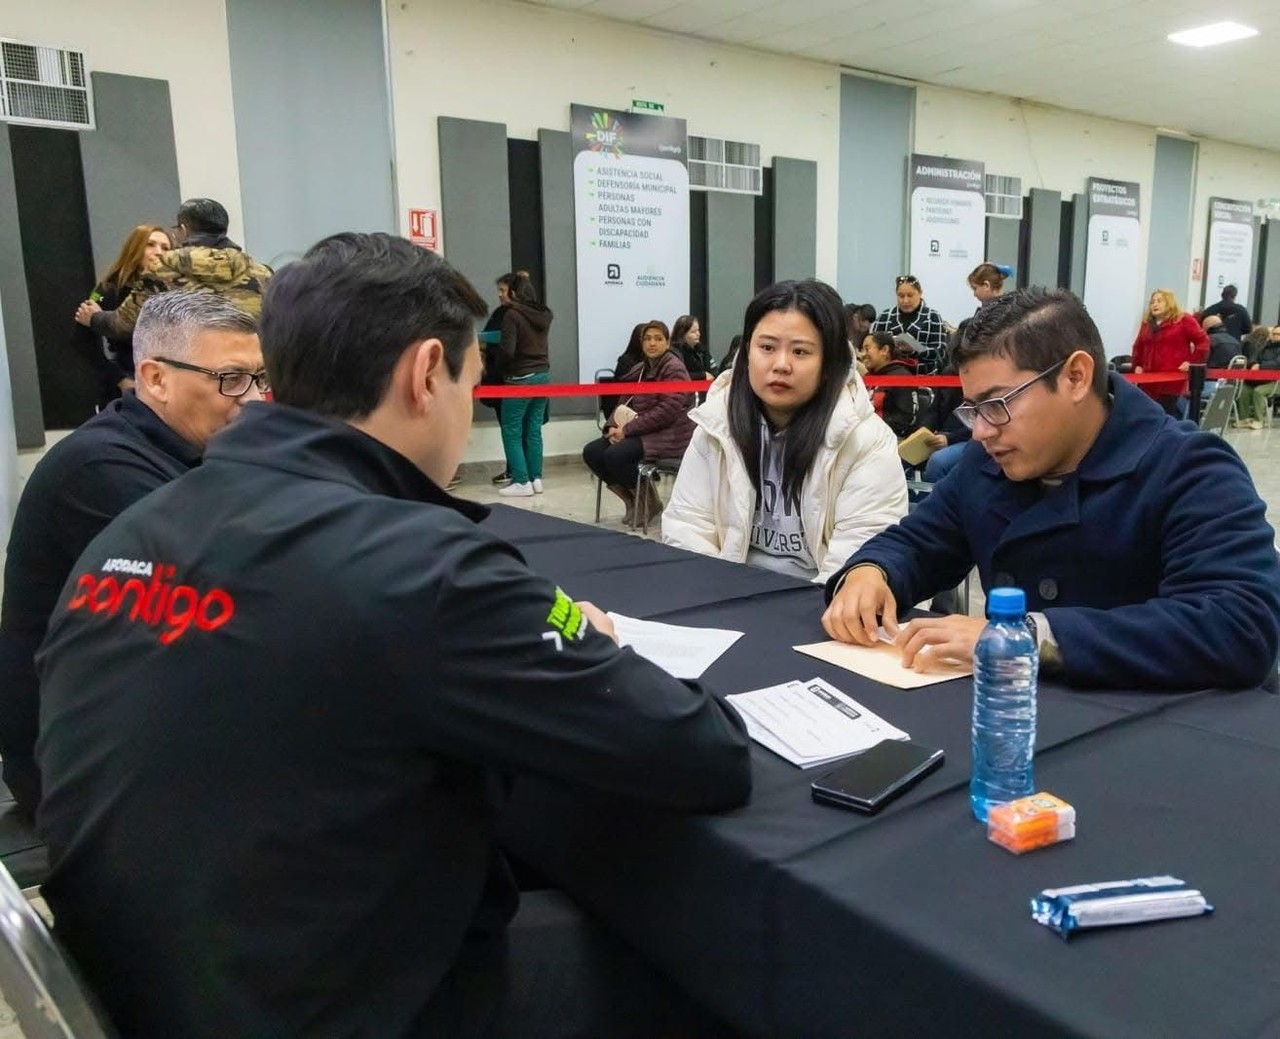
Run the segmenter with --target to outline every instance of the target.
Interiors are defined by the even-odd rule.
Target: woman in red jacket
[[[1165,289],[1157,289],[1151,294],[1147,317],[1140,328],[1132,348],[1134,372],[1187,372],[1191,364],[1204,364],[1208,356],[1209,344],[1207,335],[1193,316],[1182,312],[1173,293]],[[1175,394],[1162,385],[1158,392],[1149,392],[1174,418],[1181,417],[1178,398],[1187,394],[1186,380]]]

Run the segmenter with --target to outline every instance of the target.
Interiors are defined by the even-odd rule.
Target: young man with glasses
[[[1245,687],[1273,681],[1280,638],[1280,566],[1263,504],[1242,461],[1225,441],[1178,422],[1121,377],[1108,371],[1099,332],[1077,297],[1063,290],[1025,289],[994,300],[973,318],[954,354],[965,394],[956,415],[973,429],[973,444],[915,512],[867,543],[828,584],[827,632],[838,640],[871,645],[881,622],[902,649],[904,666],[924,669],[935,656],[969,661],[984,620],[959,615],[918,619],[899,627],[897,611],[959,583],[976,564],[984,587],[1015,586],[1024,589],[1040,643],[1042,664],[1079,686],[1178,689]]]
[[[238,415],[245,401],[260,399],[266,387],[255,319],[219,296],[205,292],[167,292],[150,298],[143,308],[134,334],[137,386],[48,450],[26,483],[14,518],[5,566],[3,607],[0,611],[0,743],[5,779],[23,812],[33,814],[40,797],[40,776],[33,758],[38,712],[38,682],[33,659],[55,604],[76,558],[115,516],[153,490],[196,466],[209,439]]]

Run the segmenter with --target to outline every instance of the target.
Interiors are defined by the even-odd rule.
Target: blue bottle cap
[[[1001,587],[990,590],[987,600],[987,614],[989,618],[999,617],[1008,617],[1021,618],[1026,615],[1026,599],[1024,591],[1019,588]]]

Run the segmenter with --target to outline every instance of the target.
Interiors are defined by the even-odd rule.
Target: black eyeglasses
[[[1036,383],[1058,371],[1066,362],[1065,358],[1054,365],[1038,374],[1003,396],[989,399],[976,403],[963,403],[955,408],[953,415],[968,428],[973,429],[979,416],[991,426],[1001,426],[1009,423],[1012,419],[1012,415],[1008,407],[1009,403]]]
[[[900,286],[903,284],[909,284],[919,289],[920,287],[920,281],[913,275],[909,274],[905,274],[897,277],[895,281],[895,286]]]
[[[233,398],[242,396],[248,392],[251,386],[256,386],[260,393],[269,393],[270,385],[266,372],[230,371],[221,372],[162,357],[155,357],[154,360],[182,370],[197,372],[218,379],[218,394]]]

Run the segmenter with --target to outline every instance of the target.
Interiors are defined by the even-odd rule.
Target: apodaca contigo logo
[[[174,583],[175,566],[158,562],[113,558],[104,563],[98,575],[86,572],[78,578],[66,608],[105,614],[110,617],[123,616],[129,621],[160,629],[159,642],[170,645],[185,634],[193,625],[200,631],[211,632],[225,625],[234,615],[234,600],[228,592],[216,587],[203,591],[191,585]],[[119,577],[115,574],[135,576]]]

